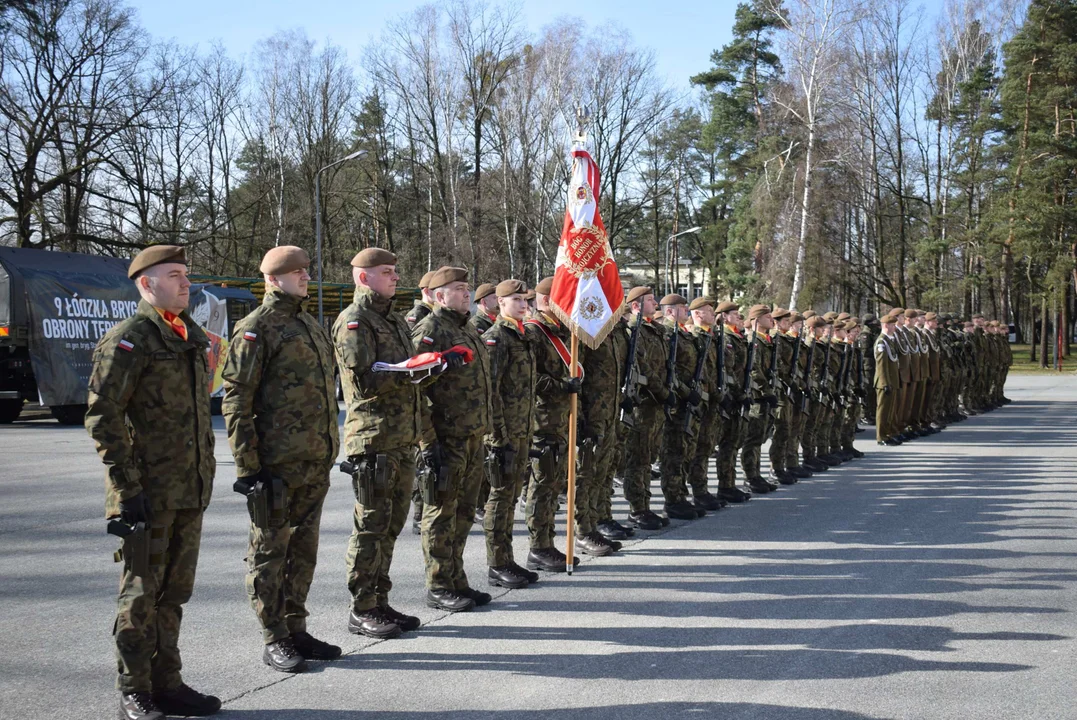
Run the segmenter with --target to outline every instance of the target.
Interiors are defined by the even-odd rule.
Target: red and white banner
[[[618,320],[624,300],[623,289],[604,225],[599,212],[599,170],[583,144],[577,141],[572,150],[573,164],[568,190],[565,220],[557,253],[553,283],[550,297],[552,313],[570,328],[588,347],[596,348],[613,328]]]

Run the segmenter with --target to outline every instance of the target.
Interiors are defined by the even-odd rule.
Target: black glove
[[[504,443],[504,444],[491,447],[491,451],[499,458],[503,458],[505,452],[515,452],[514,446],[510,443]]]
[[[443,453],[439,443],[434,442],[421,451],[421,456],[426,467],[432,470],[435,474],[439,473],[444,461]]]
[[[771,408],[775,410],[778,406],[778,398],[773,395],[767,395],[763,397],[763,402]]]
[[[698,405],[702,402],[702,397],[698,390],[692,387],[686,400],[688,404],[694,407]]]
[[[263,466],[256,474],[240,477],[236,481],[233,485],[233,491],[239,494],[246,496],[251,492],[258,481],[271,482],[271,476]]]
[[[141,491],[133,497],[120,501],[120,518],[123,523],[132,526],[139,522],[148,523],[152,514],[149,501],[144,492]]]
[[[728,395],[723,395],[718,403],[720,407],[727,412],[731,411],[733,407],[733,402],[732,398]]]
[[[587,440],[597,440],[597,435],[588,422],[581,422],[579,426],[578,441],[581,442]]]
[[[561,381],[561,387],[562,391],[568,394],[578,394],[582,387],[582,379],[578,377],[574,377]]]
[[[443,361],[446,365],[448,370],[454,370],[466,364],[465,357],[462,353],[453,351],[442,352],[441,356]]]
[[[890,395],[892,392],[892,387],[888,385],[883,387],[883,391],[885,395]]]
[[[678,400],[676,394],[672,392],[669,392],[665,400],[664,405],[668,410],[673,410],[676,408]]]
[[[750,410],[752,403],[751,397],[747,397],[742,400],[742,407],[746,410]]]
[[[636,406],[632,399],[626,396],[622,400],[620,406],[622,411],[628,414],[632,413]]]

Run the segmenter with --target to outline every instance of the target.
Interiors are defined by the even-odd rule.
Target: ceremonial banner
[[[564,224],[556,257],[554,277],[550,298],[552,313],[593,349],[597,347],[618,321],[624,297],[623,290],[606,231],[600,215],[598,191],[600,184],[599,170],[583,143],[577,139],[572,150],[573,165],[568,191]]]

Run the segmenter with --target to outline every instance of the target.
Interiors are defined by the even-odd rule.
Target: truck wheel
[[[62,425],[82,425],[87,411],[87,405],[63,405],[59,406],[50,406],[50,411],[53,417]]]
[[[16,400],[0,400],[0,424],[8,424],[12,423],[18,418],[21,413],[24,403],[21,398]]]

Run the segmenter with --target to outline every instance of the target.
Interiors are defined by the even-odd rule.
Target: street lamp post
[[[323,325],[323,301],[322,278],[323,265],[322,258],[322,238],[320,196],[320,174],[324,171],[352,159],[360,157],[366,154],[366,150],[358,150],[323,167],[316,172],[315,181],[316,244],[316,254],[318,297],[318,317],[319,325]]]
[[[671,244],[674,239],[683,235],[696,233],[702,230],[701,226],[696,226],[672,235],[667,238],[665,251],[666,255],[666,273],[667,271],[666,284],[667,294],[673,293],[672,282],[672,272],[675,259],[671,257]]]

